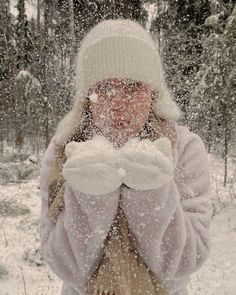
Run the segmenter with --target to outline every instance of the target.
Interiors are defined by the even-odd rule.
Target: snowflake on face
[[[90,95],[89,96],[90,101],[96,103],[98,99],[98,97],[97,93],[93,92],[95,93],[93,93]]]

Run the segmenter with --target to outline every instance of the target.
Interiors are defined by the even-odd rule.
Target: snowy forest
[[[39,184],[39,170],[42,156],[52,137],[59,120],[70,110],[75,91],[74,86],[74,62],[82,40],[86,33],[101,20],[122,18],[133,19],[141,23],[159,44],[166,80],[174,98],[184,113],[182,123],[198,134],[205,142],[209,155],[212,184],[215,194],[213,224],[211,228],[212,242],[212,253],[210,259],[194,277],[189,287],[189,294],[223,294],[234,295],[236,291],[236,164],[236,49],[236,8],[234,0],[122,0],[118,1],[110,0],[0,0],[0,232],[0,295],[15,295],[21,294],[34,295],[59,294],[61,283],[42,258],[39,247],[39,217],[40,207]]]

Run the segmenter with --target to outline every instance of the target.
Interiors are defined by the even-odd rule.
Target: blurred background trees
[[[94,1],[82,0],[0,0],[0,118],[0,148],[2,153],[3,140],[19,149],[28,143],[34,153],[48,145],[57,123],[60,119],[70,108],[74,93],[73,84],[75,56],[85,35],[95,24],[104,19],[128,18],[136,20],[152,33],[154,39],[158,42],[163,61],[167,82],[175,99],[185,113],[182,123],[187,125],[201,136],[205,142],[209,151],[220,154],[225,160],[225,180],[227,176],[227,155],[235,156],[235,97],[236,75],[235,65],[236,13],[233,1],[227,0],[198,0],[194,1],[186,0],[151,0],[147,1],[139,0],[98,0]]]

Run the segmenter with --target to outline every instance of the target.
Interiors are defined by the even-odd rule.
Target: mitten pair
[[[97,135],[91,139],[85,142],[71,142],[66,145],[65,152],[67,159],[63,166],[62,174],[74,190],[87,194],[97,195],[106,194],[114,191],[120,187],[123,183],[132,189],[141,190],[145,190],[156,189],[162,186],[172,178],[174,169],[171,142],[167,137],[162,137],[152,142],[148,139],[140,140],[137,138],[132,138],[119,149],[115,148],[108,139],[100,135]]]

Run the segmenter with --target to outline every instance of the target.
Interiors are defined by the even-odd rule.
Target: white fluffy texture
[[[174,178],[160,188],[153,190],[135,190],[122,186],[112,193],[96,196],[74,191],[67,182],[64,196],[65,208],[60,214],[55,225],[48,216],[48,192],[47,177],[55,155],[54,150],[54,142],[52,141],[45,153],[40,174],[41,212],[41,248],[43,256],[53,271],[64,281],[62,295],[84,295],[85,286],[86,282],[97,268],[101,260],[101,251],[104,240],[116,215],[120,194],[121,196],[121,204],[127,218],[136,247],[148,267],[161,278],[168,288],[170,295],[180,295],[187,294],[186,287],[190,280],[190,275],[198,270],[208,258],[211,246],[209,231],[213,209],[210,201],[212,194],[210,183],[208,157],[207,152],[201,139],[187,128],[176,124],[177,138],[176,158],[179,160],[174,173]]]
[[[97,135],[91,140],[84,142],[71,142],[66,145],[65,152],[67,159],[63,167],[62,173],[63,175],[74,190],[89,194],[96,195],[106,194],[115,190],[122,184],[122,176],[119,171],[118,163],[119,159],[117,156],[116,152],[111,143],[103,136]]]
[[[155,103],[154,110],[157,115],[158,116],[167,120],[171,120],[176,121],[184,114],[174,101],[169,92],[168,90],[167,92],[167,86],[164,80],[163,83],[163,88],[161,88],[157,91],[159,92],[158,99],[155,100]]]
[[[65,144],[65,143],[72,134],[75,134],[76,130],[80,129],[79,128],[81,118],[81,114],[80,113],[76,115],[76,112],[74,108],[73,110],[67,113],[64,117],[58,124],[57,129],[53,137],[53,140],[57,145],[61,145]],[[81,107],[82,109],[82,104]]]
[[[138,190],[146,190],[157,189],[169,181],[173,178],[174,165],[171,144],[170,139],[163,137],[152,142],[148,139],[140,141],[137,137],[130,140],[124,145],[120,151],[120,164],[126,172],[124,183],[129,187]]]
[[[111,143],[104,137],[100,135],[96,135],[93,139],[86,142],[71,142],[66,145],[65,152],[67,159],[63,167],[62,174],[74,190],[78,190],[84,193],[98,195],[109,193],[114,191],[123,183],[131,188],[140,190],[155,189],[159,188],[173,177],[173,158],[170,140],[167,138],[161,138],[152,142],[148,139],[140,141],[138,138],[131,138],[121,149],[115,149]]]
[[[94,92],[95,93],[93,93],[90,95],[89,96],[90,101],[94,102],[95,104],[97,102],[98,98],[98,94]]]

